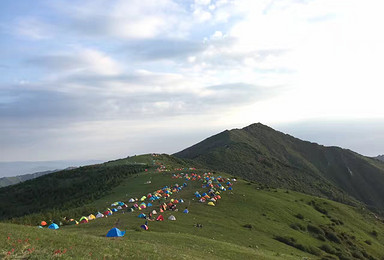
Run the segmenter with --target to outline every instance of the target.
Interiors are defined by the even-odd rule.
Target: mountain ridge
[[[225,170],[232,174],[273,186],[288,188],[311,194],[323,196],[345,203],[352,204],[360,201],[373,208],[384,209],[384,192],[381,188],[384,183],[384,163],[361,155],[350,150],[334,146],[325,146],[302,140],[275,130],[268,126],[259,123],[255,123],[241,129],[234,129],[221,132],[175,154],[176,157],[193,160],[218,170]]]

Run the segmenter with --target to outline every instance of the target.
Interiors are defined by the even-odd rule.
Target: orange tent
[[[48,224],[44,221],[41,221],[40,225],[42,226],[46,226]]]

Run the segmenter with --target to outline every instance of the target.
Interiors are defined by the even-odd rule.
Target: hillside
[[[206,170],[190,168],[196,166],[166,155],[144,156],[119,160],[94,167],[112,167],[126,165],[133,163],[150,163],[154,166],[137,174],[128,174],[105,195],[82,206],[96,209],[88,214],[104,210],[116,201],[125,201],[130,208],[132,204],[127,202],[130,197],[139,197],[164,187],[172,187],[186,183],[185,187],[164,201],[168,203],[172,199],[181,199],[185,202],[177,205],[178,211],[164,211],[164,222],[148,221],[149,231],[144,231],[139,227],[146,221],[137,217],[141,213],[147,214],[154,209],[159,210],[159,206],[162,202],[153,202],[153,206],[140,211],[119,210],[107,218],[96,219],[84,224],[63,226],[57,230],[0,223],[0,258],[7,259],[23,258],[38,259],[92,259],[163,259],[168,257],[186,259],[304,259],[381,259],[384,255],[384,224],[368,211],[320,198],[288,190],[266,188],[260,184],[239,179],[233,185],[233,190],[221,191],[221,198],[214,207],[198,202],[194,195],[196,191],[205,192],[201,181],[184,178],[185,174],[198,174],[203,176]],[[124,237],[111,239],[105,237],[108,230],[115,226],[127,232]],[[57,207],[58,215],[79,219],[82,216]],[[37,225],[42,220],[50,220],[42,213],[33,225]],[[215,172],[213,176],[232,177],[224,172]],[[166,219],[172,214],[176,217],[176,222]],[[189,210],[188,215],[181,212],[186,206]],[[202,228],[196,227],[196,223],[202,223]],[[24,221],[33,220],[26,215]]]
[[[145,164],[131,164],[111,165],[112,161],[108,163],[81,167],[70,170],[63,170],[49,174],[14,185],[0,188],[0,220],[18,217],[35,213],[48,212],[52,214],[58,209],[75,209],[80,213],[88,209],[81,208],[85,204],[106,195],[122,180],[128,176],[143,171],[148,166]]]
[[[328,147],[300,140],[289,135],[276,131],[269,127],[259,123],[240,129],[228,130],[206,139],[199,143],[175,154],[176,157],[190,159],[214,169],[226,171],[236,176],[240,176],[250,180],[254,180],[270,186],[287,188],[307,193],[326,197],[338,201],[355,205],[357,199],[372,208],[384,210],[384,164],[378,161],[338,147]]]
[[[384,155],[380,155],[374,158],[377,159],[381,161],[384,161]]]

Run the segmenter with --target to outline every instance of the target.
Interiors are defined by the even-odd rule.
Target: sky
[[[136,154],[155,152],[174,153],[225,129],[241,128],[253,123],[260,122],[297,137],[326,145],[341,146],[369,156],[384,154],[383,72],[384,62],[383,1],[358,0],[194,0],[1,0],[0,5],[0,161],[109,160]]]

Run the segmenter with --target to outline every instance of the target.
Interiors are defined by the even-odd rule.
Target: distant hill
[[[53,171],[56,169],[64,169],[70,167],[77,167],[86,165],[90,165],[104,162],[103,161],[97,160],[59,160],[57,161],[18,161],[4,162],[0,162],[0,177],[11,177],[20,175],[36,173],[36,172]]]
[[[384,155],[380,155],[374,158],[377,159],[381,161],[384,161]]]
[[[53,171],[48,171],[38,172],[30,174],[21,175],[12,177],[4,177],[0,178],[0,187],[4,187],[22,182],[39,177],[44,175],[58,171],[60,170],[51,170]]]
[[[345,203],[353,204],[355,200],[361,201],[370,207],[383,210],[384,204],[384,164],[376,160],[363,156],[352,151],[336,147],[327,147],[298,139],[286,134],[282,133],[262,124],[258,123],[241,129],[226,130],[184,150],[175,154],[176,157],[190,159],[206,165],[212,169],[221,170],[251,180],[257,181],[271,186],[287,188],[311,194],[323,196]]]
[[[0,188],[0,221],[11,218],[19,217],[30,214],[51,211],[60,208],[61,210],[74,209],[101,197],[106,195],[112,189],[128,176],[143,171],[149,166],[144,163],[117,163],[112,161],[102,164],[81,167],[69,170],[63,170],[44,175],[38,178],[33,179],[10,186]]]

